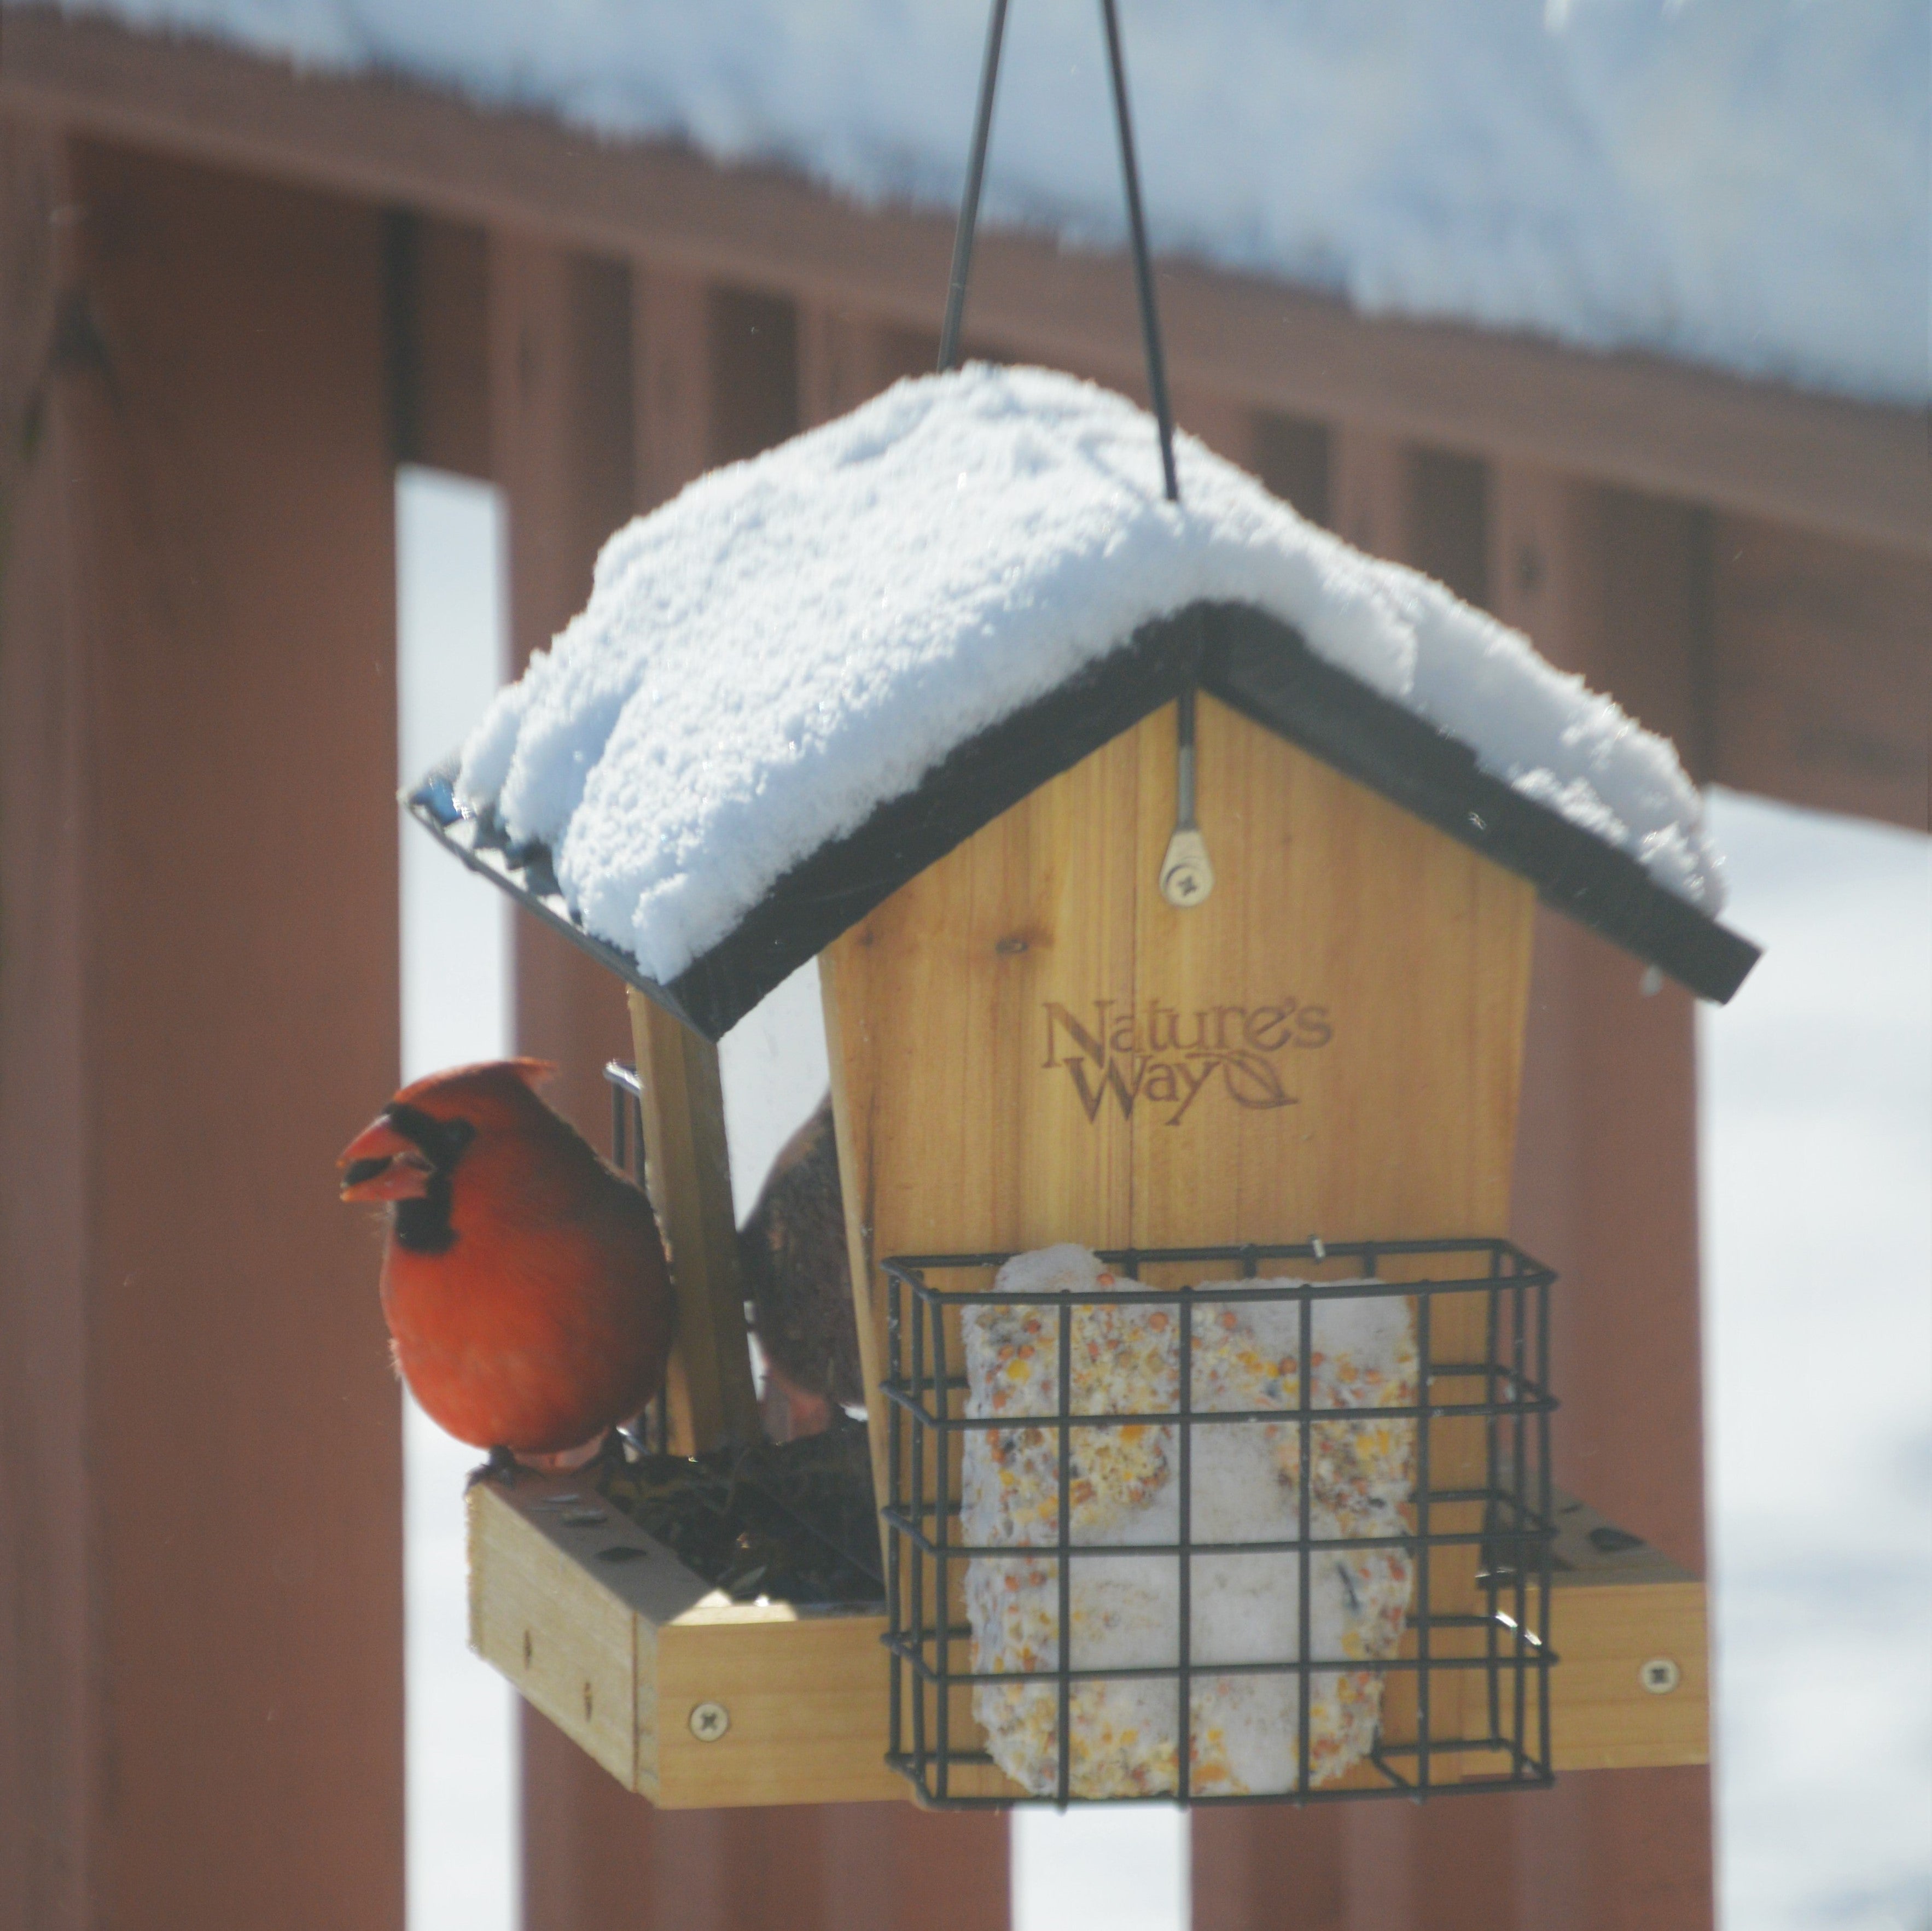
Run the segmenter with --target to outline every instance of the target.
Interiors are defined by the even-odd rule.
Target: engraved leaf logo
[[[1294,1097],[1286,1093],[1272,1063],[1259,1052],[1235,1049],[1222,1055],[1226,1087],[1232,1098],[1242,1107],[1253,1109],[1277,1108],[1295,1103]]]

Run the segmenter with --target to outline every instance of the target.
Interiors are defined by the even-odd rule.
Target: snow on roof
[[[1916,0],[1134,0],[1124,25],[1150,223],[1156,247],[1334,291],[1362,310],[1531,329],[1586,347],[1637,347],[1878,400],[1918,402],[1932,394],[1927,324],[1932,208],[1932,10]],[[718,160],[774,160],[864,200],[950,207],[959,193],[986,10],[985,0],[712,1],[704,6],[578,0],[568,7],[479,0],[59,0],[65,10],[216,34],[306,67],[404,73],[615,136],[680,139]],[[987,219],[1041,224],[1075,243],[1118,241],[1121,205],[1095,8],[1034,0],[1012,8],[988,179]]]
[[[466,745],[456,789],[464,804],[498,817],[512,838],[548,846],[565,901],[588,931],[630,953],[649,977],[666,985],[731,933],[789,869],[910,790],[951,751],[1057,689],[1126,643],[1140,625],[1204,600],[1252,605],[1294,628],[1311,651],[1472,748],[1484,769],[1642,863],[1654,880],[1710,913],[1721,903],[1718,859],[1703,832],[1700,801],[1669,745],[1540,658],[1525,640],[1415,572],[1366,557],[1316,527],[1190,437],[1177,439],[1182,504],[1164,502],[1154,421],[1120,396],[1054,372],[980,367],[900,384],[847,417],[700,480],[606,544],[586,609],[496,699]]]

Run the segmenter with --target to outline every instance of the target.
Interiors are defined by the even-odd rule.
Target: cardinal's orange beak
[[[432,1168],[423,1154],[382,1115],[348,1145],[338,1158],[341,1169],[340,1197],[344,1201],[392,1201],[423,1197],[427,1192]]]

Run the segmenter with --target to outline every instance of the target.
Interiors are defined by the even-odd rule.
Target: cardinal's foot
[[[508,1448],[500,1446],[492,1449],[485,1463],[471,1472],[466,1483],[466,1489],[487,1480],[506,1487],[514,1486],[520,1471],[517,1456]]]

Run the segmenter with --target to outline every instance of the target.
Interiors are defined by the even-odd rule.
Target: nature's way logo
[[[1220,1004],[1186,1013],[1155,999],[1142,1008],[1112,999],[1091,1002],[1091,1022],[1058,1002],[1045,1002],[1046,1069],[1065,1071],[1090,1123],[1111,1093],[1123,1117],[1132,1117],[1136,1106],[1174,1108],[1163,1123],[1178,1126],[1204,1090],[1217,1082],[1236,1105],[1259,1111],[1297,1104],[1282,1083],[1276,1062],[1285,1051],[1320,1049],[1334,1038],[1328,1009],[1285,995],[1278,1003],[1253,1007]]]

